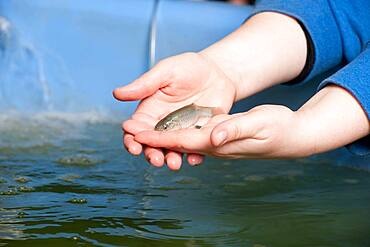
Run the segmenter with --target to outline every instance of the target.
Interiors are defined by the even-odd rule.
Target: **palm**
[[[115,97],[120,100],[142,100],[131,118],[123,123],[123,128],[125,132],[124,139],[124,144],[130,153],[137,155],[141,153],[143,146],[135,140],[135,136],[140,132],[147,130],[152,130],[157,122],[163,117],[169,113],[188,104],[194,103],[202,106],[219,107],[225,112],[229,111],[235,99],[236,91],[234,84],[213,62],[198,54],[188,53],[167,59],[159,63],[155,67],[127,86],[114,91]],[[163,166],[164,154],[161,150],[147,146],[144,150],[145,155],[152,165]],[[166,159],[171,169],[178,169],[181,164],[181,154],[173,152],[167,152]],[[188,161],[193,164],[200,163],[202,159],[199,155],[188,155]]]
[[[183,59],[181,58],[174,61],[172,66],[175,66],[169,73],[167,80],[162,86],[151,95],[140,102],[132,118],[134,121],[131,122],[132,125],[139,124],[135,121],[146,123],[149,128],[153,128],[156,122],[169,113],[185,105],[193,103],[204,106],[217,107],[222,108],[225,112],[229,111],[233,103],[235,96],[235,90],[230,81],[218,68],[214,67],[208,62],[199,58],[194,57]],[[131,133],[130,123],[127,128],[124,129]],[[163,64],[164,69],[169,68],[168,64]],[[166,63],[172,62],[168,60]]]

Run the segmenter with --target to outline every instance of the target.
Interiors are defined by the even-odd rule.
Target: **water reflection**
[[[18,218],[17,220],[18,214],[19,214],[17,210],[13,209],[5,210],[7,209],[0,208],[0,247],[2,242],[1,240],[13,240],[22,239],[23,235],[23,232],[17,227],[21,222]]]
[[[0,196],[0,243],[11,243],[15,245],[70,244],[82,243],[108,246],[112,245],[147,246],[299,246],[299,242],[311,246],[336,246],[339,241],[354,246],[366,246],[370,244],[369,234],[370,202],[370,173],[330,165],[326,160],[258,161],[218,161],[210,159],[202,166],[194,168],[186,167],[180,172],[175,173],[168,170],[149,167],[144,160],[129,156],[122,150],[119,124],[106,121],[97,121],[98,117],[87,118],[95,121],[74,121],[71,116],[63,118],[61,114],[58,118],[48,118],[22,129],[23,134],[16,133],[17,127],[0,125],[0,191],[4,192]],[[7,123],[30,123],[13,119]],[[4,138],[12,141],[7,143]]]

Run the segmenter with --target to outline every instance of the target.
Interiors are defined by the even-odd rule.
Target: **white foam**
[[[85,129],[88,125],[109,124],[120,125],[120,120],[116,118],[116,114],[109,114],[92,111],[88,112],[76,112],[72,113],[64,112],[41,112],[33,114],[22,114],[18,112],[8,112],[0,114],[0,147],[25,147],[59,143],[63,140],[84,138]]]

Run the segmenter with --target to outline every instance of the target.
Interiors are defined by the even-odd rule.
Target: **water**
[[[24,34],[9,20],[1,16],[0,17],[0,111],[6,111],[11,110],[15,111],[28,112],[53,111],[58,110],[69,111],[78,109],[81,104],[81,93],[77,92],[74,87],[76,83],[71,77],[64,61],[60,56],[40,45],[27,39]]]
[[[204,165],[197,167],[185,167],[178,172],[150,167],[143,158],[132,157],[122,149],[120,123],[95,111],[79,113],[61,113],[56,111],[77,110],[79,97],[73,94],[72,86],[74,82],[68,75],[63,62],[56,56],[25,40],[7,20],[0,18],[0,111],[0,246],[81,245],[116,246],[249,246],[253,247],[274,246],[370,246],[370,172],[335,166],[332,159],[319,158],[284,161],[227,161],[208,159]],[[52,62],[45,63],[45,56]],[[29,112],[25,116],[18,112]],[[46,73],[53,70],[54,75]]]
[[[204,165],[197,167],[186,167],[177,173],[164,168],[159,169],[148,166],[144,159],[130,156],[122,149],[120,124],[94,112],[81,114],[38,114],[28,117],[15,114],[3,114],[0,127],[0,243],[12,246],[68,245],[89,244],[101,246],[244,246],[370,246],[370,172],[335,166],[324,159],[309,159],[285,161],[225,161],[209,159]]]

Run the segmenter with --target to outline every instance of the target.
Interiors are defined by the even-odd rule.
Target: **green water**
[[[334,166],[325,159],[313,159],[282,161],[219,161],[208,159],[204,165],[192,168],[187,166],[179,172],[172,172],[167,169],[158,169],[148,166],[144,159],[129,156],[121,147],[122,138],[119,124],[88,117],[76,122],[76,116],[41,116],[30,119],[18,118],[4,118],[0,127],[0,245],[19,246],[68,246],[72,245],[123,246],[250,246],[254,247],[271,246],[370,246],[370,172]]]

